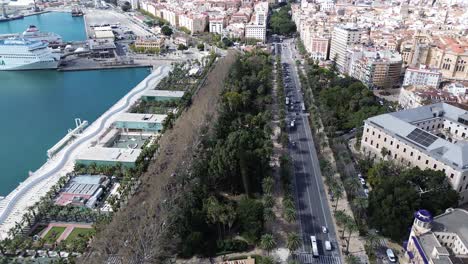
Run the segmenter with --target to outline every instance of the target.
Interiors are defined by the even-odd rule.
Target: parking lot
[[[86,13],[85,17],[87,28],[87,32],[92,32],[91,26],[95,26],[110,25],[116,24],[120,25],[120,29],[124,31],[131,31],[137,36],[145,36],[152,35],[144,27],[133,20],[130,16],[116,11],[111,9],[104,10],[98,9],[89,9]]]

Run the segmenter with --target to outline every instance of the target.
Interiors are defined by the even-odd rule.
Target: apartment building
[[[224,17],[210,17],[209,20],[209,32],[211,33],[222,34],[223,31],[225,26],[225,22]]]
[[[330,50],[330,54],[329,59],[335,59],[339,70],[342,71],[345,66],[345,61],[347,49],[353,45],[360,43],[364,30],[359,28],[355,25],[349,24],[344,25],[339,25],[334,27],[331,40]]]
[[[468,263],[468,211],[458,208],[448,208],[444,214],[433,217],[431,213],[426,210],[419,210],[414,215],[415,219],[411,228],[411,232],[408,241],[405,254],[408,258],[410,263],[441,264]]]
[[[424,105],[436,103],[440,102],[453,103],[458,103],[458,97],[454,95],[447,91],[436,89],[430,86],[407,86],[403,88],[400,91],[398,103],[403,109],[407,109],[419,107]]]
[[[347,56],[343,68],[343,72],[349,73],[349,75],[362,81],[367,86],[372,89],[385,89],[394,87],[399,85],[402,66],[402,60],[400,54],[397,52],[389,50],[376,51],[362,50],[354,51],[348,51],[354,54],[347,54]]]
[[[181,14],[179,17],[179,26],[187,28],[192,34],[195,33],[204,32],[205,29],[207,25],[207,21],[208,17],[206,15],[202,14]]]
[[[460,195],[460,204],[468,203],[468,112],[446,103],[437,103],[410,109],[381,115],[369,118],[365,122],[361,143],[361,151],[366,155],[376,158],[383,158],[395,161],[405,166],[417,166],[422,169],[440,170],[446,174],[451,185]]]
[[[177,12],[177,11],[165,8],[161,10],[162,18],[168,21],[170,25],[177,27],[179,27],[179,12]]]
[[[165,38],[138,38],[135,42],[134,44],[136,48],[143,48],[147,49],[156,48],[162,49],[165,48]]]
[[[438,88],[441,82],[442,78],[442,73],[438,69],[434,68],[430,68],[424,65],[420,65],[419,67],[408,67],[406,70],[403,85],[404,86],[416,85],[417,86],[427,86],[435,88]]]

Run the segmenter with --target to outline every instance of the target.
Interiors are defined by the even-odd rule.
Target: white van
[[[392,250],[393,249],[387,249],[386,252],[388,258],[390,262],[394,263],[396,262],[396,258]]]
[[[325,248],[327,251],[331,251],[332,249],[332,247],[330,241],[325,241]]]

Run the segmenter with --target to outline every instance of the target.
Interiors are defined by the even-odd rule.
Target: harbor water
[[[32,71],[20,71],[12,72],[0,71],[0,143],[0,195],[5,196],[27,177],[29,171],[36,171],[47,159],[46,151],[65,135],[68,129],[74,127],[74,118],[81,118],[90,122],[95,120],[149,74],[149,70],[145,68],[134,68],[124,69],[68,72],[58,72],[54,70]],[[40,30],[54,32],[63,36],[65,40],[84,40],[83,18],[75,18],[71,20],[71,15],[64,13],[49,13],[8,22],[0,23],[0,33],[15,33],[23,30],[30,24],[35,24]]]
[[[22,19],[14,20],[0,23],[0,34],[21,33],[27,29],[31,25],[35,25],[41,31],[58,33],[64,41],[75,41],[86,40],[86,35],[83,17],[72,17],[70,13],[60,12],[51,12],[38,15],[25,17]]]

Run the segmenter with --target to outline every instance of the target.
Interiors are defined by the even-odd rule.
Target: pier
[[[49,159],[51,158],[58,152],[67,144],[78,136],[84,129],[88,124],[88,120],[87,122],[86,120],[82,122],[81,119],[77,118],[75,119],[75,123],[76,127],[72,130],[69,130],[66,136],[63,138],[47,151],[47,155]]]

